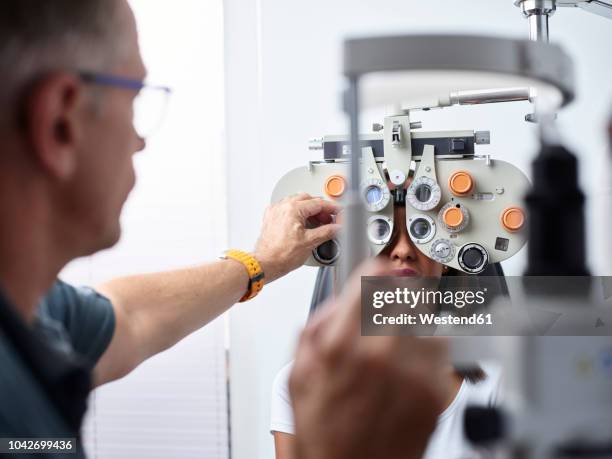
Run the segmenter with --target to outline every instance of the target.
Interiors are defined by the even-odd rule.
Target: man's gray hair
[[[0,82],[0,102],[7,111],[26,85],[45,73],[56,70],[76,70],[103,71],[119,57],[123,28],[118,0],[0,0],[0,69],[2,69],[2,78]]]

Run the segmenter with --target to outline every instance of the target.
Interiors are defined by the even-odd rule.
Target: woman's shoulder
[[[271,409],[271,419],[270,432],[279,432],[293,434],[294,430],[294,423],[288,384],[289,376],[293,365],[293,361],[281,368],[274,380],[272,392]]]
[[[289,377],[293,364],[293,360],[280,369],[276,375],[273,382],[273,396],[280,397],[284,399],[289,400],[289,394],[288,385]]]

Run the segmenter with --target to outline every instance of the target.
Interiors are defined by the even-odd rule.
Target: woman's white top
[[[485,456],[478,452],[465,437],[463,425],[464,412],[468,406],[490,406],[497,405],[499,397],[501,377],[501,370],[499,366],[491,364],[480,364],[487,376],[483,381],[472,383],[464,380],[453,402],[442,412],[438,418],[436,427],[430,438],[425,454],[423,459],[477,459]],[[271,413],[271,431],[294,434],[294,422],[288,387],[288,380],[292,365],[292,362],[281,369],[275,379],[273,387]]]

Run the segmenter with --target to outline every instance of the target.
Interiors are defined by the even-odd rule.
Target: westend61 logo
[[[452,290],[442,291],[423,288],[416,290],[405,287],[403,288],[398,287],[393,290],[377,290],[372,293],[372,306],[377,309],[382,308],[387,305],[403,305],[413,309],[418,306],[434,305],[439,306],[453,306],[460,309],[466,306],[480,305],[485,304],[487,287],[476,291],[470,290]]]

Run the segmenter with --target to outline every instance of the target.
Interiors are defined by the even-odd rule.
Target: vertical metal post
[[[532,14],[528,19],[530,28],[529,35],[530,40],[548,43],[549,41],[549,18],[548,14]]]
[[[523,14],[528,20],[529,24],[529,40],[547,43],[549,42],[549,16],[552,16],[556,10],[556,0],[515,0],[514,4],[520,7]]]
[[[343,229],[341,237],[341,257],[340,270],[338,274],[338,284],[342,286],[355,268],[367,255],[365,212],[363,203],[361,202],[360,183],[361,154],[359,136],[359,80],[357,76],[350,76],[348,89],[345,96],[345,108],[350,120],[351,158],[350,165],[349,188],[344,210]]]
[[[349,78],[348,103],[350,126],[351,156],[350,169],[350,189],[352,193],[359,194],[360,168],[359,158],[360,154],[359,139],[359,84],[357,76]]]

